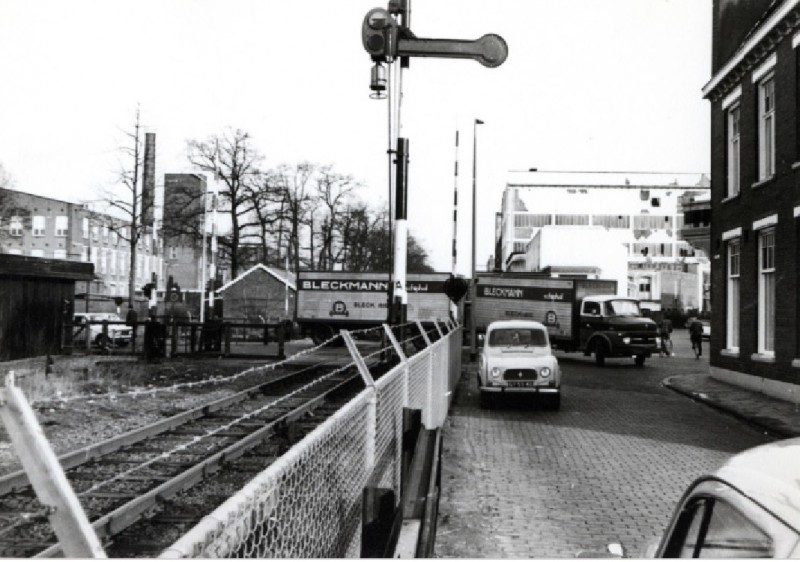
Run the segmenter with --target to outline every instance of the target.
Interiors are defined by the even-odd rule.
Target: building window
[[[108,225],[104,224],[102,227],[102,232],[103,242],[108,243],[109,239],[109,229]]]
[[[32,249],[31,252],[31,256],[34,257],[43,258],[44,256],[44,250],[40,249]]]
[[[169,255],[170,259],[177,259],[177,247],[175,246],[170,246],[169,249]]]
[[[12,216],[9,223],[9,235],[16,237],[21,237],[23,233],[23,225],[22,218],[18,216]]]
[[[89,222],[88,218],[84,217],[81,222],[82,222],[82,237],[86,239],[87,238],[89,238]]]
[[[10,248],[12,249],[8,249],[7,253],[13,255],[22,255],[22,250],[18,248]]]
[[[740,255],[741,247],[739,239],[727,242],[727,263],[728,267],[727,284],[726,311],[726,348],[732,351],[738,351],[739,347],[740,319]]]
[[[91,247],[90,250],[89,256],[92,263],[96,265],[98,264],[98,248],[96,247]]]
[[[763,230],[759,233],[759,296],[758,303],[759,307],[758,324],[758,352],[762,354],[774,354],[775,318],[775,230],[772,228]]]
[[[626,215],[592,215],[592,224],[605,227],[606,228],[617,228],[626,229],[630,228],[630,218]]]
[[[115,275],[117,267],[116,268],[117,262],[117,254],[116,250],[110,250],[110,256],[108,264],[110,274]]]
[[[58,237],[66,237],[68,229],[68,216],[55,216],[55,235]]]
[[[775,105],[774,80],[774,76],[770,76],[759,83],[759,128],[758,132],[759,136],[759,180],[764,180],[774,175],[775,171],[775,121],[774,109]]]
[[[97,241],[99,241],[99,226],[97,225],[93,225],[92,224],[91,229],[92,240]]]
[[[66,250],[62,249],[57,249],[53,251],[53,258],[55,259],[59,259],[63,260],[67,259],[67,257]]]
[[[32,217],[32,232],[33,236],[37,237],[41,237],[45,236],[46,221],[44,216],[37,215]]]
[[[669,229],[673,228],[672,216],[658,215],[636,215],[634,218],[634,230],[648,230]]]
[[[119,241],[119,237],[117,231],[112,229],[111,234],[111,242],[113,245],[117,245]]]
[[[589,215],[567,214],[556,214],[555,217],[555,225],[589,225]]]
[[[736,105],[728,110],[727,118],[728,138],[727,156],[728,162],[727,197],[735,197],[739,192],[740,188],[740,106]]]

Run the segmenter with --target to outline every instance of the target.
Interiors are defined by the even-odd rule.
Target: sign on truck
[[[327,340],[343,328],[352,330],[376,326],[387,322],[389,297],[389,273],[367,273],[329,272],[302,272],[298,273],[297,296],[297,322],[303,331],[317,343]],[[447,272],[426,274],[408,274],[406,285],[408,293],[407,318],[409,322],[420,321],[424,323],[434,321],[445,321],[450,315],[450,300],[444,292],[445,282],[451,276]]]

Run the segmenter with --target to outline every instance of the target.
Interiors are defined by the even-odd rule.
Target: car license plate
[[[527,388],[536,386],[534,381],[508,381],[507,384],[509,387],[516,388]]]

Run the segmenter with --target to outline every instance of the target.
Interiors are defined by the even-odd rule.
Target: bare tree
[[[288,255],[295,271],[299,271],[301,264],[300,250],[302,227],[309,224],[310,213],[312,205],[313,197],[311,181],[317,166],[307,161],[294,166],[282,165],[274,173],[276,184],[280,191],[282,218],[287,223],[288,245]]]
[[[314,199],[323,209],[323,219],[320,229],[321,246],[318,263],[319,270],[333,269],[335,264],[334,249],[335,239],[337,232],[341,236],[341,227],[348,219],[344,217],[346,207],[348,202],[353,196],[355,189],[360,186],[354,181],[352,176],[335,172],[330,164],[320,168],[316,181],[316,195]],[[336,256],[341,253],[337,251]]]
[[[258,226],[258,222],[253,220],[254,202],[252,195],[252,189],[260,174],[258,167],[262,157],[252,145],[252,139],[248,133],[239,129],[228,129],[221,134],[210,137],[204,141],[192,140],[188,142],[188,158],[191,163],[200,169],[210,172],[217,178],[221,185],[218,210],[225,215],[230,223],[230,232],[219,238],[219,244],[226,249],[230,259],[231,275],[235,278],[240,267],[240,242],[247,237],[248,230]]]
[[[124,132],[129,144],[119,149],[127,158],[119,164],[118,186],[122,192],[121,194],[114,190],[106,190],[101,194],[105,203],[123,217],[120,221],[106,221],[106,217],[96,213],[90,216],[96,221],[102,221],[112,231],[128,244],[129,252],[128,301],[130,307],[134,307],[134,302],[137,265],[137,250],[140,240],[145,236],[148,226],[144,224],[143,217],[153,213],[154,199],[143,198],[140,179],[143,162],[143,145],[141,130],[140,110],[137,106],[133,131]]]

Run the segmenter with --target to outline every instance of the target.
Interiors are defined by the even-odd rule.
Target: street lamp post
[[[472,233],[471,280],[470,321],[470,360],[475,361],[477,354],[475,304],[477,292],[476,265],[476,223],[477,173],[477,126],[485,123],[481,120],[476,118],[474,121],[473,132],[473,156],[472,179]]]

